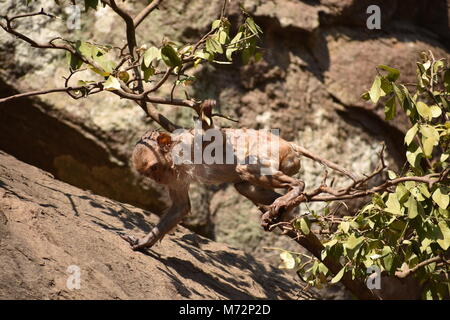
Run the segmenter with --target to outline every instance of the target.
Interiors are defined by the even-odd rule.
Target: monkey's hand
[[[145,236],[147,237],[141,238],[139,239],[131,235],[123,234],[119,234],[120,237],[129,243],[134,251],[142,250],[143,249],[152,247],[155,244],[158,239],[156,237],[152,237],[152,234]],[[151,238],[148,237],[150,236]]]
[[[269,231],[270,226],[276,222],[277,221],[270,217],[270,211],[266,211],[261,217],[261,224],[262,228],[266,231]]]
[[[290,212],[294,205],[294,201],[298,196],[302,194],[303,186],[297,186],[293,188],[288,193],[283,196],[277,198],[269,207],[268,211],[262,215],[261,224],[263,228],[267,231],[271,225],[279,221],[286,213]]]
[[[261,217],[261,225],[265,231],[268,231],[270,226],[278,222],[279,219],[284,213],[289,211],[289,206],[290,202],[286,199],[281,199],[284,197],[281,197],[274,201],[274,202],[271,206],[270,204],[269,210],[264,213]]]
[[[288,209],[290,204],[292,200],[291,197],[287,197],[283,196],[278,198],[274,201],[270,207],[269,213],[271,218],[275,219],[277,218]]]

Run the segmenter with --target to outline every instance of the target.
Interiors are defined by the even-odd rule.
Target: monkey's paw
[[[141,250],[145,248],[149,247],[148,243],[144,242],[141,240],[131,235],[123,234],[124,233],[119,233],[119,236],[123,239],[129,243],[134,251]]]
[[[273,220],[270,216],[270,212],[268,211],[262,215],[261,218],[261,224],[262,228],[266,231],[268,231],[270,226],[274,223]]]
[[[287,211],[289,207],[290,203],[291,202],[287,199],[283,199],[285,198],[281,197],[277,199],[270,205],[269,215],[270,214],[271,219],[276,219],[281,216],[281,214]]]

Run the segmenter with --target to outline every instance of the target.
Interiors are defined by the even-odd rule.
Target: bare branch
[[[423,261],[419,263],[415,266],[413,268],[401,271],[397,271],[395,272],[395,276],[402,279],[407,277],[411,274],[415,272],[419,269],[427,265],[437,262],[445,261],[443,257],[439,256],[437,256]]]
[[[144,89],[143,83],[140,71],[136,62],[137,60],[137,54],[136,49],[137,45],[136,36],[136,27],[152,11],[156,8],[149,5],[136,18],[136,25],[134,19],[124,10],[117,5],[114,0],[102,0],[103,3],[107,5],[123,19],[126,25],[127,44],[130,56],[131,64],[133,67],[134,78],[137,83],[136,89],[139,95],[131,93],[119,91],[114,91],[117,95],[131,100],[135,100],[138,105],[144,110],[144,112],[165,129],[170,132],[179,127],[161,114],[152,106],[148,106],[146,102],[151,102],[156,100],[167,101],[164,99],[148,99],[147,96],[143,95]],[[155,102],[159,104],[164,102]]]
[[[89,86],[81,86],[71,87],[57,88],[44,90],[34,91],[19,94],[2,98],[0,98],[0,103],[8,102],[8,101],[21,98],[34,96],[52,93],[62,92],[66,92],[82,90],[90,90],[94,88],[98,88],[98,87],[97,83],[96,85],[93,84]]]
[[[144,19],[153,11],[158,8],[159,4],[163,1],[161,0],[152,0],[150,4],[139,13],[133,20],[133,22],[136,29]]]
[[[113,93],[123,98],[136,101],[142,101],[153,103],[178,106],[193,108],[195,109],[200,103],[194,100],[182,99],[173,99],[154,96],[149,96],[144,93],[140,94],[129,93],[121,90],[114,90]]]

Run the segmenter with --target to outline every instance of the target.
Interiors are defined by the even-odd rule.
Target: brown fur
[[[150,247],[159,240],[182,220],[190,211],[190,205],[188,191],[190,183],[194,181],[209,184],[234,183],[236,190],[249,199],[256,205],[261,207],[270,205],[270,215],[263,215],[263,226],[267,227],[271,221],[267,220],[268,216],[277,218],[282,210],[289,207],[289,203],[303,192],[305,185],[303,181],[291,177],[300,170],[300,156],[304,155],[354,178],[348,171],[334,163],[327,161],[296,145],[282,139],[275,135],[268,134],[267,139],[277,142],[279,147],[278,154],[278,159],[274,159],[275,155],[268,154],[265,158],[258,157],[257,164],[239,164],[235,160],[234,164],[175,164],[171,156],[171,150],[185,139],[189,141],[194,137],[193,131],[186,132],[181,135],[172,137],[165,133],[156,131],[148,131],[135,146],[132,158],[133,165],[139,173],[168,186],[172,204],[167,213],[162,217],[160,222],[146,237],[138,239],[128,236],[123,237],[131,243],[134,249]],[[224,145],[236,151],[239,146],[242,151],[241,156],[247,160],[254,155],[255,146],[250,140],[246,140],[250,135],[261,133],[255,130],[248,130],[220,129],[224,140]],[[269,166],[274,160],[279,160],[279,169],[271,175],[261,175],[261,169]],[[273,191],[278,188],[283,188],[289,190],[284,196]],[[238,141],[248,141],[243,145],[238,146]],[[204,143],[203,148],[208,145]]]

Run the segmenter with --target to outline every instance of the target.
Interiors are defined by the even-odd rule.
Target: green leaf
[[[352,250],[354,249],[363,242],[364,238],[365,237],[360,237],[356,238],[352,233],[345,243],[345,247],[350,250]]]
[[[405,96],[404,92],[393,83],[392,82],[393,90],[401,106],[403,106],[405,98]]]
[[[170,67],[175,67],[181,65],[181,60],[176,51],[173,47],[169,45],[165,45],[161,50],[161,57],[165,64]]]
[[[398,79],[400,75],[400,71],[394,68],[384,65],[380,65],[377,67],[385,70],[388,71],[387,79],[393,82],[397,80]]]
[[[339,282],[341,280],[345,273],[345,267],[343,267],[332,279],[330,282],[332,284]]]
[[[423,125],[422,127],[421,125],[420,131],[424,136],[433,140],[438,141],[439,139],[439,133],[436,129],[436,128],[430,125]]]
[[[431,157],[433,150],[435,144],[434,143],[431,139],[424,137],[423,136],[422,141],[423,149],[425,157]]]
[[[117,66],[115,62],[110,60],[107,60],[106,56],[102,55],[103,56],[94,56],[93,59],[94,62],[104,70],[102,71],[92,69],[96,72],[102,75],[103,76],[107,76],[111,74],[116,67]]]
[[[81,41],[80,40],[79,45],[77,43],[77,49],[84,57],[91,58],[95,55],[96,55],[97,52],[96,47],[87,42]]]
[[[433,240],[428,238],[424,238],[421,243],[420,250],[421,252],[425,252],[430,245],[432,242],[433,244]]]
[[[414,219],[418,214],[417,202],[415,198],[411,195],[409,198],[408,203],[407,201],[406,205],[408,208],[408,218],[410,219]]]
[[[373,103],[377,103],[382,94],[381,85],[381,78],[378,76],[376,76],[372,85],[371,89],[369,90],[369,94],[371,99]]]
[[[428,190],[427,186],[425,184],[421,183],[418,186],[418,188],[422,194],[423,195],[427,198],[429,198],[431,195]]]
[[[416,168],[420,168],[420,162],[424,154],[423,153],[422,149],[414,143],[411,143],[409,147],[408,148],[406,155],[408,161],[412,167]]]
[[[333,239],[327,242],[323,243],[324,247],[328,248],[329,249],[333,247],[334,245],[338,243],[338,240],[337,239]]]
[[[443,61],[441,60],[437,61],[434,64],[433,69],[435,73],[439,73],[438,72],[440,68],[444,68],[445,66]]]
[[[398,184],[396,187],[395,194],[397,195],[397,199],[402,203],[403,202],[407,199],[410,194],[409,188],[408,190],[403,184]]]
[[[450,198],[448,191],[446,191],[444,187],[438,187],[434,192],[432,196],[432,198],[439,207],[445,210],[448,207]]]
[[[402,215],[400,203],[398,199],[396,194],[392,193],[391,192],[388,196],[388,200],[386,202],[386,207],[385,211],[391,213],[395,215]]]
[[[393,171],[391,170],[386,171],[388,172],[388,176],[390,180],[391,178],[391,180],[397,178],[397,174]]]
[[[212,24],[211,30],[214,30],[220,27],[221,23],[221,20],[214,20]]]
[[[120,90],[120,83],[118,79],[112,76],[109,76],[107,80],[106,80],[104,84],[104,88],[107,90],[113,91],[116,90]]]
[[[412,188],[410,190],[411,194],[415,197],[416,200],[421,202],[426,200],[423,196],[419,189],[416,187]]]
[[[450,246],[450,229],[445,221],[440,221],[438,224],[440,232],[441,232],[442,236],[441,238],[435,241],[440,245],[443,250],[447,250]]]
[[[228,41],[229,38],[227,33],[224,31],[220,31],[218,35],[218,39],[219,43],[223,45],[224,44]]]
[[[245,23],[249,28],[253,34],[257,35],[262,32],[261,28],[257,25],[251,17],[248,17],[245,22]]]
[[[439,137],[439,132],[432,126],[428,125],[424,125],[420,127],[420,132],[422,135],[422,140],[424,151],[425,156],[429,157],[432,153],[434,145],[438,145],[440,136]]]
[[[383,264],[386,270],[390,271],[392,269],[393,265],[393,260],[392,251],[390,247],[388,246],[384,246],[382,252],[383,260]]]
[[[417,122],[414,126],[409,129],[405,136],[405,143],[408,147],[410,145],[418,131],[418,125]]]
[[[305,217],[299,219],[300,227],[301,230],[303,234],[308,235],[310,232],[310,226],[309,219]]]
[[[82,65],[83,63],[84,62],[80,59],[75,55],[69,52],[68,51],[66,55],[69,66],[73,70],[78,70]]]
[[[393,87],[391,83],[387,78],[383,77],[381,77],[381,90],[382,88],[381,96],[385,96],[391,93],[393,89]]]
[[[417,109],[417,110],[421,117],[427,120],[431,120],[432,118],[432,114],[431,110],[424,102],[420,101],[416,103]]]
[[[211,37],[206,40],[206,50],[211,53],[213,54],[216,53],[222,54],[223,52],[222,46],[221,45],[218,41]]]
[[[431,106],[430,108],[432,116],[432,118],[436,118],[440,116],[441,116],[442,112],[441,108],[439,106],[435,105]]]
[[[238,32],[233,38],[230,42],[230,45],[232,45],[236,43],[241,40],[242,36],[243,36],[243,32]]]
[[[144,62],[142,62],[141,67],[142,70],[144,75],[144,81],[149,81],[149,78],[155,74],[155,68],[152,66],[146,67]]]
[[[326,257],[328,253],[326,249],[323,249],[321,252],[321,260],[323,261]]]
[[[243,35],[243,32],[238,32],[230,42],[226,50],[226,56],[229,61],[233,60],[232,59],[232,54],[239,49],[239,44],[238,46],[237,42],[240,41]]]
[[[280,255],[282,262],[279,267],[279,268],[286,269],[290,270],[295,268],[296,263],[295,259],[292,254],[286,251],[283,251]]]
[[[319,267],[318,268],[319,272],[323,274],[327,274],[329,270],[328,269],[323,263],[319,263]]]
[[[385,120],[391,120],[395,117],[396,113],[396,107],[395,100],[395,96],[393,96],[386,102],[385,109]]]
[[[161,51],[156,47],[151,47],[145,51],[144,56],[144,63],[146,67],[149,67],[155,59],[160,60],[161,58]]]
[[[206,51],[205,51],[201,50],[203,51],[198,51],[195,53],[195,57],[201,58],[201,59],[209,61],[213,61],[214,57],[214,55]]]
[[[341,222],[340,226],[344,233],[348,233],[349,232],[350,224],[348,221],[345,221]]]

